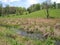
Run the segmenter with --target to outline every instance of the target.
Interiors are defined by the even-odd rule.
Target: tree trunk
[[[46,12],[47,10],[47,18],[49,18],[49,10],[47,8]]]
[[[47,18],[49,18],[49,8],[48,3],[46,6]]]

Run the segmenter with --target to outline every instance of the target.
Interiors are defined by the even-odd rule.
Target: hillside
[[[33,12],[29,14],[25,15],[19,15],[13,14],[8,16],[4,16],[6,17],[10,18],[8,17],[13,18],[11,17],[18,18],[46,18],[46,10],[38,10],[40,11]],[[55,18],[60,18],[60,9],[49,9],[49,11],[50,17]]]

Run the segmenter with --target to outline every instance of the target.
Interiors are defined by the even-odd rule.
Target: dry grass
[[[42,32],[43,35],[49,32],[49,33],[51,32],[51,29],[50,29],[52,27],[54,31],[56,33],[56,32],[58,33],[57,31],[60,30],[60,29],[57,30],[55,27],[58,26],[58,25],[55,24],[59,24],[60,25],[60,19],[41,19],[41,18],[26,18],[24,19],[24,18],[2,18],[0,19],[0,24],[4,24],[4,25],[17,26],[19,27],[19,29],[25,30],[29,32]],[[60,31],[59,31],[59,34],[60,34]],[[60,27],[60,26],[59,26]],[[60,35],[59,36],[60,36]]]
[[[19,29],[23,29],[30,32],[32,31],[32,32],[42,32],[44,36],[44,34],[48,33],[49,34],[52,35],[51,29],[52,30],[51,27],[52,27],[53,29],[55,29],[54,31],[56,31],[54,33],[57,35],[57,37],[60,36],[59,34],[60,34],[60,32],[58,28],[57,29],[55,29],[55,26],[59,26],[55,24],[57,24],[60,23],[60,19],[40,19],[40,18],[38,18],[37,19],[35,18],[34,20],[33,18],[29,18],[28,19],[26,18],[26,19],[23,19],[23,18],[16,18],[14,19],[14,18],[11,19],[10,18],[2,18],[0,19],[0,24],[3,24],[3,25],[18,26],[19,27]],[[18,42],[18,44],[17,45],[47,45],[49,43],[48,41],[50,41],[51,39],[48,39],[47,41],[31,40],[31,39],[26,38],[22,36],[21,35],[15,34],[13,32],[8,31],[9,29],[6,28],[6,27],[2,27],[2,26],[0,26],[0,35],[2,32],[3,34],[9,34],[5,36],[0,36],[0,43],[1,45],[5,45],[7,43],[8,45],[12,45],[15,44],[16,45],[16,42]],[[8,38],[7,40],[5,37],[7,36]],[[4,37],[3,39],[2,37]],[[11,42],[11,40],[13,41]],[[2,41],[4,42],[2,43]],[[57,30],[58,29],[58,31]],[[59,34],[58,33],[59,32]],[[56,33],[57,32],[57,33]],[[8,36],[9,36],[9,37]],[[10,39],[11,38],[11,39]],[[6,42],[7,41],[7,42]],[[50,44],[51,44],[51,43]]]

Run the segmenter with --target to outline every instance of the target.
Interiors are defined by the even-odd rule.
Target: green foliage
[[[4,16],[8,15],[9,17],[10,14],[14,14],[21,15],[25,12],[26,12],[26,8],[22,7],[11,7],[8,5],[5,6],[7,7],[3,7],[1,3],[0,5],[0,16]]]
[[[34,12],[40,10],[40,4],[34,4],[30,6],[27,10],[29,13]]]
[[[2,14],[2,4],[0,4],[0,17]]]
[[[56,2],[54,2],[53,6],[56,10]]]
[[[17,15],[22,15],[26,10],[26,9],[21,7],[17,7],[16,10]]]
[[[45,41],[45,45],[54,45],[55,41],[50,38],[52,37],[48,37]]]

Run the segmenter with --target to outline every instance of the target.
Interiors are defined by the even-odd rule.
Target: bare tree
[[[49,18],[49,7],[51,3],[51,0],[46,0],[46,6],[47,18]]]

